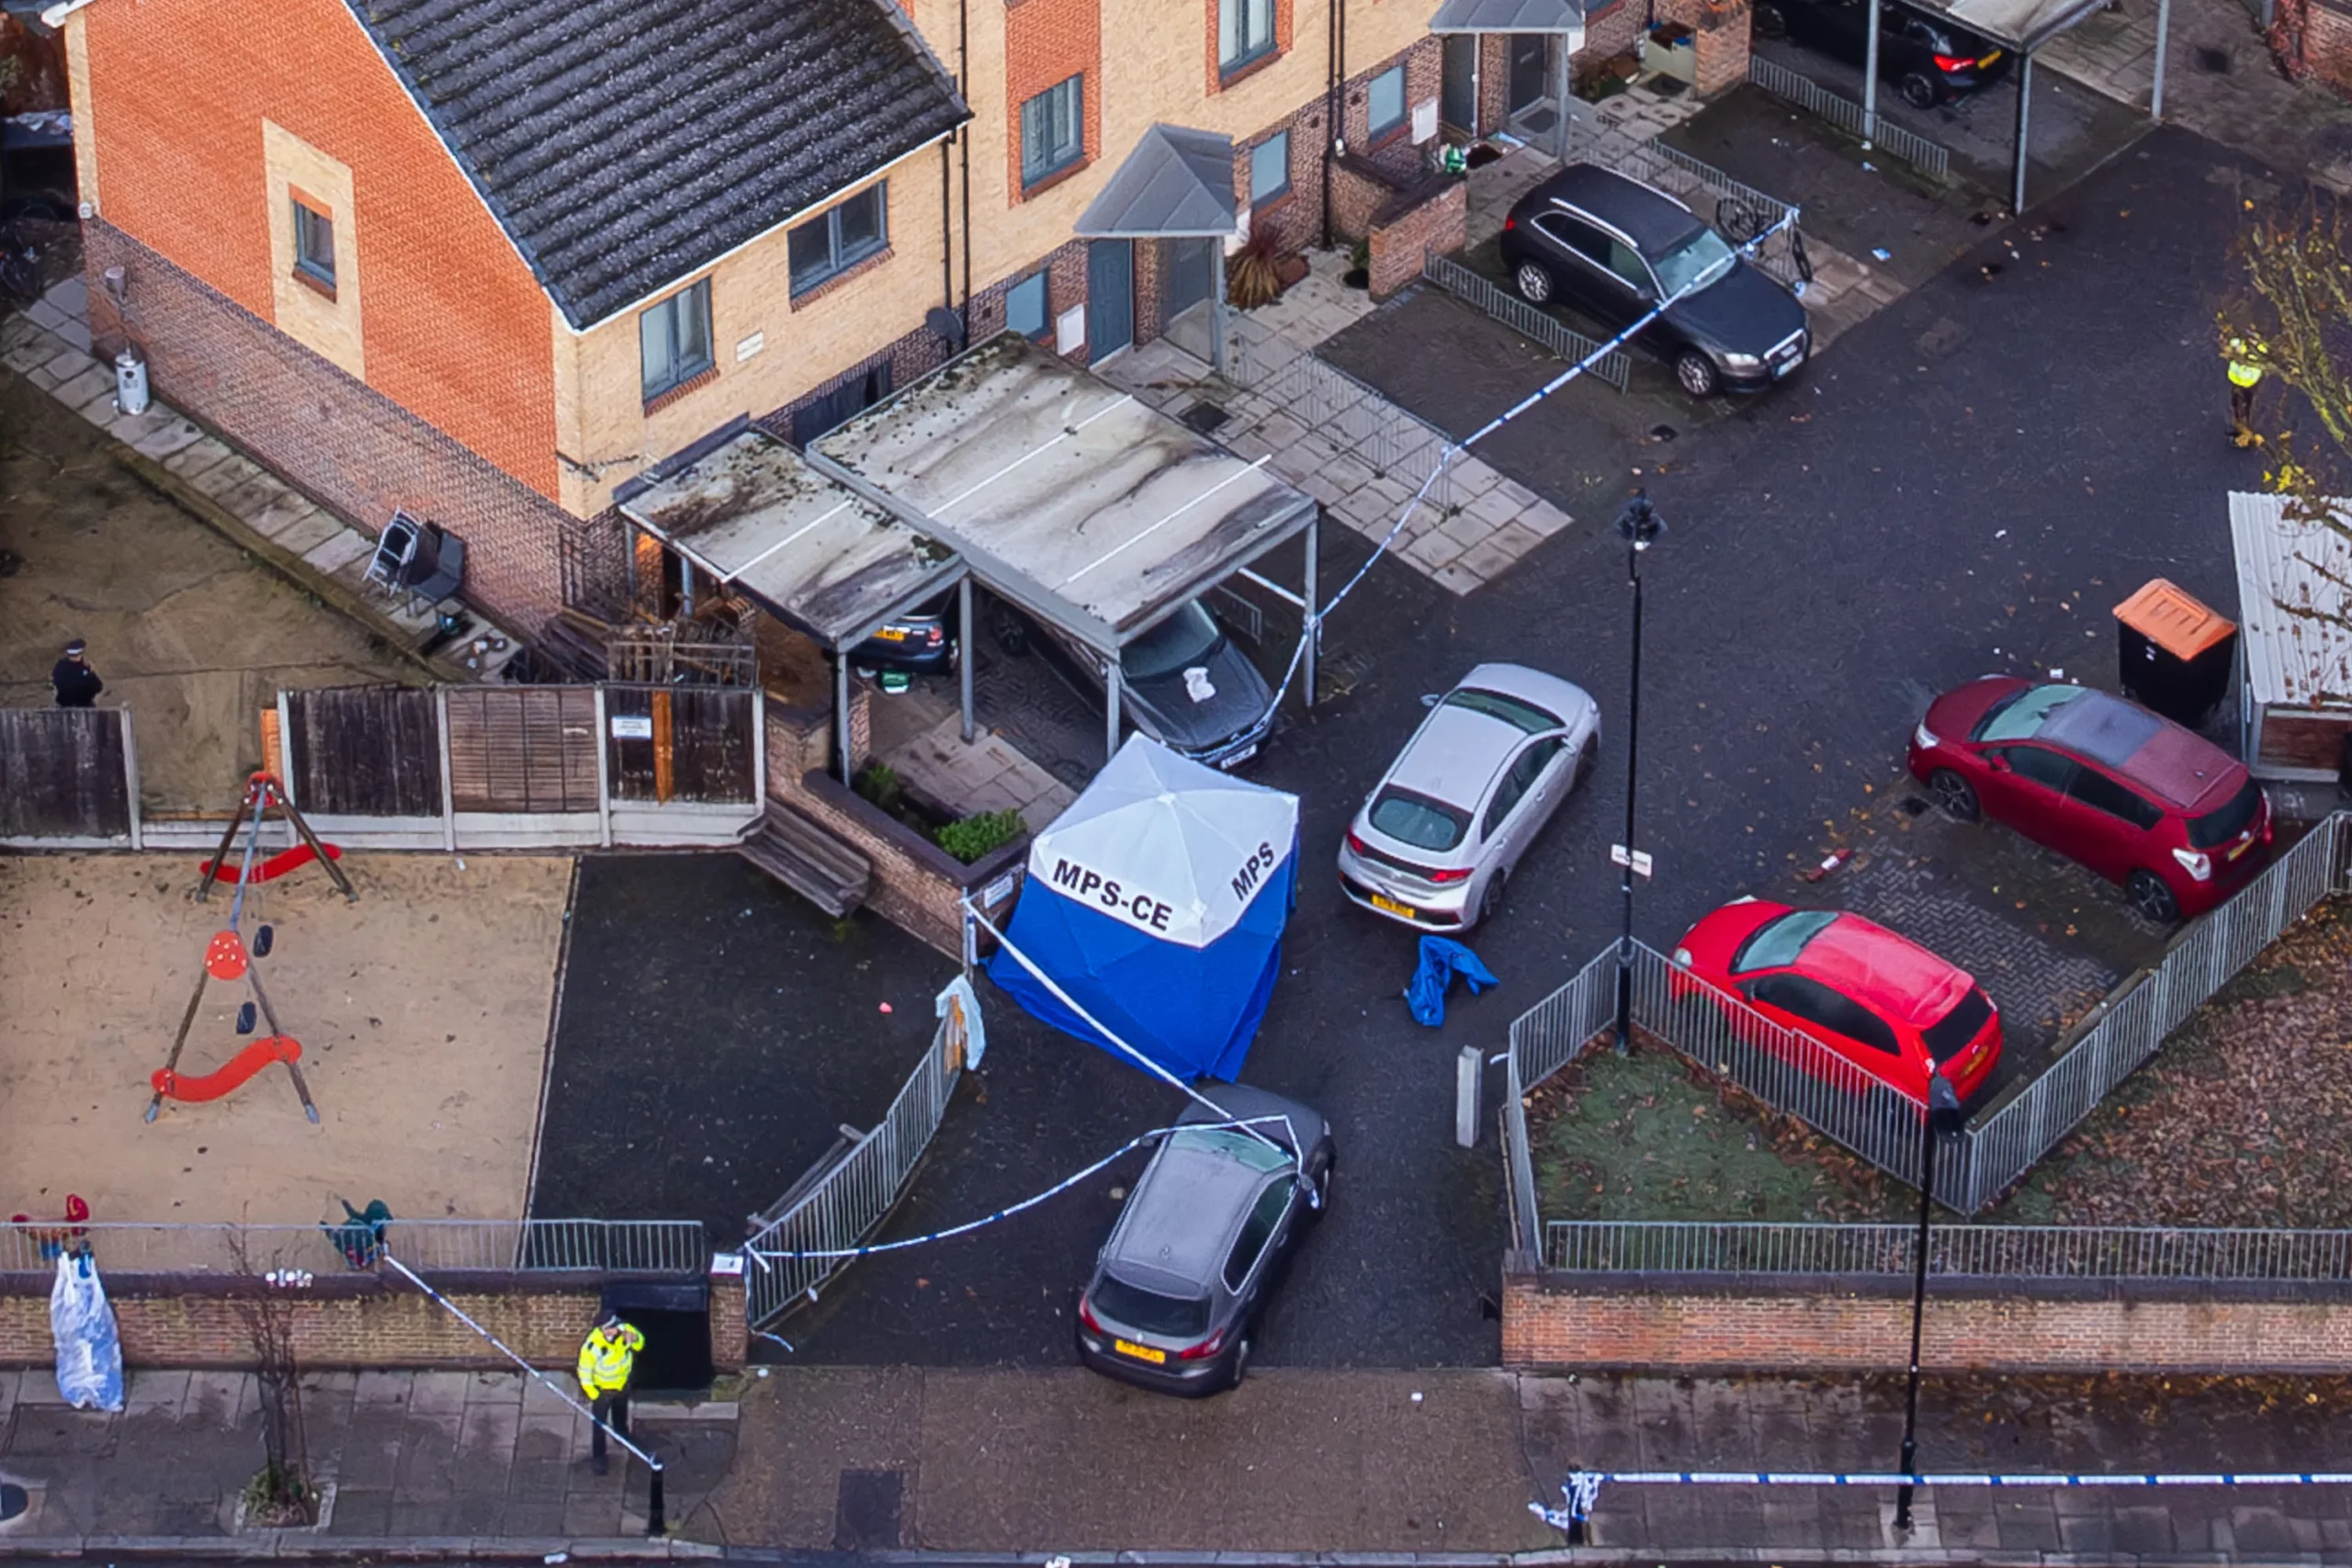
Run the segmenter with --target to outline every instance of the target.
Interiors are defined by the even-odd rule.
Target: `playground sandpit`
[[[227,925],[233,887],[216,886],[208,904],[194,903],[198,854],[0,857],[0,1214],[58,1215],[69,1192],[87,1200],[95,1221],[310,1223],[379,1198],[400,1217],[519,1217],[525,1211],[571,863],[560,858],[380,854],[345,858],[359,900],[347,904],[315,865],[255,888],[259,914],[274,925],[274,949],[257,966],[286,1033],[301,1043],[300,1065],[321,1119],[310,1123],[285,1066],[271,1064],[221,1099],[196,1104],[166,1099],[153,1124],[141,1120],[196,983],[209,935]],[[268,1029],[240,1038],[233,1024],[244,983],[209,985],[179,1062],[182,1074],[212,1073]]]

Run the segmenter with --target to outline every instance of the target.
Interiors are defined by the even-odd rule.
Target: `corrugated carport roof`
[[[623,513],[721,581],[741,589],[797,628],[832,647],[861,637],[881,620],[952,585],[961,570],[953,548],[927,536],[883,506],[812,468],[786,445],[757,431],[746,431],[620,503]]]
[[[1115,649],[1207,588],[1306,527],[1316,514],[1314,499],[1016,333],[1003,333],[860,414],[809,446],[812,461],[837,470],[956,550],[978,581],[1106,651]]]
[[[2352,545],[2345,535],[2318,523],[2288,517],[2284,495],[2232,491],[2228,499],[2239,592],[2245,678],[2256,704],[2303,708],[2352,706],[2352,632],[2330,615],[2340,614],[2343,582],[2352,579]],[[2343,525],[2352,528],[2352,498],[2331,502]]]

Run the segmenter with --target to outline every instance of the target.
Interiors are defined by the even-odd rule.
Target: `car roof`
[[[1610,169],[1588,163],[1571,165],[1535,186],[1521,204],[1565,205],[1588,212],[1626,234],[1645,253],[1652,254],[1672,248],[1704,226],[1690,209],[1666,193]]]
[[[2189,807],[2226,780],[2233,783],[2239,764],[2220,748],[2179,726],[2105,692],[2091,691],[2056,709],[2037,729],[2036,739],[2044,739],[2113,770],[2177,807]]]
[[[1127,1282],[1170,1294],[1199,1293],[1213,1282],[1255,1198],[1270,1177],[1262,1164],[1247,1156],[1232,1140],[1247,1141],[1247,1134],[1193,1131],[1170,1135],[1131,1195],[1103,1259],[1110,1270]]]
[[[1475,807],[1510,759],[1529,737],[1528,732],[1500,718],[1440,700],[1395,763],[1385,783],[1466,810]],[[1476,666],[1453,689],[1485,691],[1513,697],[1553,714],[1564,727],[1572,726],[1591,699],[1579,686],[1541,671],[1505,662]]]
[[[1919,945],[1860,916],[1843,912],[1808,942],[1791,967],[1917,1029],[1941,1018],[1974,982],[1968,973]]]

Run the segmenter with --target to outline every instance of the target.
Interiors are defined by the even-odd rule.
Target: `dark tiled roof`
[[[583,328],[639,300],[968,118],[950,79],[888,0],[346,0],[568,320]],[[929,214],[898,213],[898,222],[924,222]]]

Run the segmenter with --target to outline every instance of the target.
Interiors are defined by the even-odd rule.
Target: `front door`
[[[1443,39],[1441,102],[1441,118],[1465,136],[1476,136],[1479,130],[1476,115],[1477,62],[1480,37],[1474,34],[1451,34]]]
[[[1087,322],[1090,363],[1098,364],[1132,344],[1134,330],[1133,307],[1133,242],[1121,239],[1091,241],[1089,244]]]
[[[1194,238],[1160,240],[1159,256],[1162,283],[1160,315],[1162,334],[1188,353],[1204,360],[1211,360],[1212,314],[1209,305],[1215,267],[1212,248],[1221,242]]]

